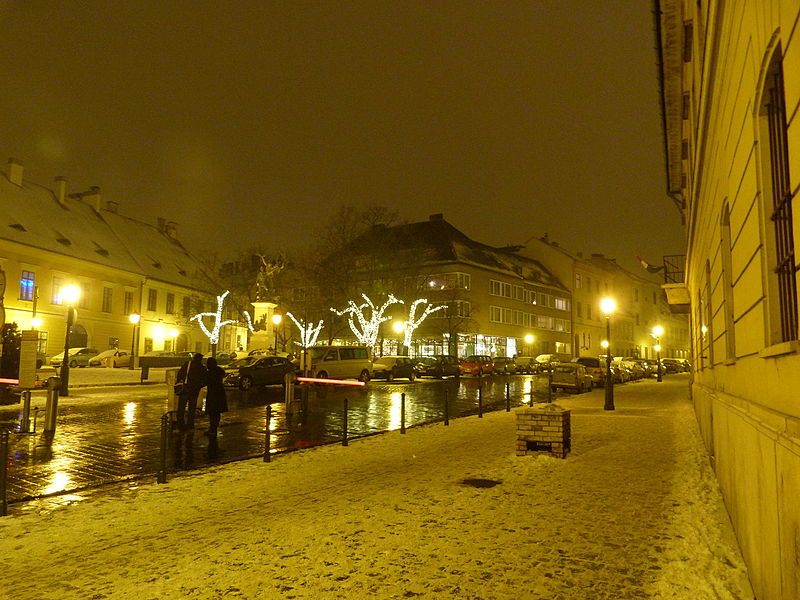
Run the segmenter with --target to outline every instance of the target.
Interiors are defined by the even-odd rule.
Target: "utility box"
[[[570,415],[571,411],[556,404],[548,403],[541,403],[528,407],[521,407],[516,409],[517,419],[517,438],[516,455],[521,456],[545,454],[564,459],[571,448]]]

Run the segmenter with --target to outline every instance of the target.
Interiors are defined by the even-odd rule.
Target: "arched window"
[[[792,195],[790,180],[786,114],[781,51],[778,47],[770,64],[765,81],[760,110],[760,127],[763,152],[764,213],[769,219],[765,226],[769,287],[767,291],[768,313],[768,343],[772,344],[798,339],[798,329],[796,275],[797,271],[792,224]]]

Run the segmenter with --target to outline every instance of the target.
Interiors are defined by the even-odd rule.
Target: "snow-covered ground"
[[[351,441],[349,447],[330,445],[279,456],[269,464],[259,460],[221,466],[201,473],[172,478],[167,484],[145,483],[109,488],[56,510],[46,500],[24,512],[0,519],[0,551],[5,569],[0,597],[18,600],[224,598],[268,599],[405,598],[615,600],[638,598],[697,600],[752,599],[746,574],[686,396],[686,378],[673,376],[661,384],[649,381],[616,389],[617,411],[603,411],[602,390],[565,399],[559,404],[572,410],[572,453],[565,459],[515,456],[515,413],[498,412],[433,425]],[[492,488],[475,488],[461,482],[472,477],[500,482]]]

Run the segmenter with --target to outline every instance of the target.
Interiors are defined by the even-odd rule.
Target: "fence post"
[[[405,401],[405,394],[404,391],[401,395],[401,429],[400,427],[401,434],[406,434],[405,413],[406,404]]]
[[[448,391],[449,390],[445,389],[444,404],[444,425],[449,427],[449,404]]]
[[[510,383],[506,383],[506,412],[510,412]]]
[[[168,439],[169,419],[169,412],[168,412],[161,416],[161,433],[159,470],[157,476],[157,483],[167,483],[166,468],[166,460]]]
[[[265,451],[263,459],[264,462],[271,462],[271,456],[270,452],[271,446],[271,436],[270,429],[272,417],[272,413],[271,404],[266,404],[266,417],[265,440]]]
[[[343,429],[342,446],[348,446],[348,399],[344,397],[343,416]]]
[[[8,514],[7,493],[7,468],[9,448],[9,431],[5,429],[0,433],[0,516],[5,516]]]
[[[479,382],[478,404],[478,416],[479,418],[483,418],[483,404],[482,400],[483,394],[483,390],[482,385],[481,387]]]

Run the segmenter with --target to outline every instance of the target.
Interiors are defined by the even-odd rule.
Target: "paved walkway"
[[[615,412],[602,410],[602,390],[558,401],[572,412],[572,451],[567,459],[515,457],[515,415],[504,411],[459,419],[447,427],[439,424],[352,441],[350,446],[332,445],[282,456],[269,464],[259,460],[216,467],[200,475],[176,477],[164,485],[116,486],[66,508],[28,513],[0,520],[0,539],[9,540],[15,559],[7,563],[4,579],[16,600],[90,598],[278,598],[410,598],[604,600],[651,598],[691,600],[752,600],[752,593],[687,397],[687,377],[677,376],[617,388]],[[462,482],[475,478],[498,482],[493,488],[473,488]]]

